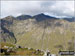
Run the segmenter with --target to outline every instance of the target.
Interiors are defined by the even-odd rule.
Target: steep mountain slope
[[[13,29],[13,22],[15,18],[11,16],[9,16],[0,20],[1,21],[0,25],[1,27],[0,34],[1,32],[0,40],[3,42],[7,42],[16,43],[16,39],[14,35],[13,31],[12,27]]]
[[[60,48],[59,46],[62,46],[63,51],[64,50],[68,50],[68,42],[71,41],[72,38],[75,37],[75,24],[74,26],[75,23],[71,23],[67,21],[61,20],[47,20],[39,22],[38,22],[34,19],[31,19],[27,20],[21,21],[17,23],[15,24],[17,25],[13,25],[17,27],[14,27],[14,32],[17,39],[17,44],[20,44],[21,46],[30,47],[37,49],[47,50],[48,48],[52,53],[56,53]]]
[[[23,20],[19,20],[17,19],[13,21],[13,24],[10,24],[10,27],[7,27],[6,24],[4,24],[6,27],[4,27],[14,34],[16,40],[18,41],[15,43],[24,47],[31,47],[31,48],[44,50],[47,51],[45,50],[50,50],[51,53],[56,53],[60,50],[69,50],[69,44],[67,43],[71,42],[70,43],[74,40],[72,40],[74,36],[75,38],[75,22],[71,22],[61,19],[63,20],[59,19],[49,16],[42,14],[38,14],[40,15],[36,15],[30,18]],[[70,49],[73,50],[73,49],[74,48]],[[10,18],[9,16],[8,18]],[[9,25],[8,23],[7,25]],[[5,34],[4,32],[3,34]]]

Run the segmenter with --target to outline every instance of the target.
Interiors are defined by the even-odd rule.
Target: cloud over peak
[[[9,15],[18,16],[16,15],[24,14],[33,15],[31,16],[41,13],[45,13],[45,14],[57,17],[73,17],[74,15],[74,1],[1,1],[1,17],[5,17]]]

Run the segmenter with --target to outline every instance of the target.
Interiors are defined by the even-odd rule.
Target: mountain
[[[34,18],[38,21],[40,21],[48,19],[57,19],[57,18],[50,16],[46,15],[42,13],[34,16],[32,17]]]
[[[43,14],[39,14],[31,17],[26,18],[28,17],[22,17],[22,14],[20,19],[24,19],[22,20],[18,20],[19,16],[17,17],[15,17],[9,16],[2,19],[1,20],[1,25],[0,23],[1,27],[1,34],[2,36],[0,38],[1,38],[0,40],[6,42],[16,43],[18,45],[25,47],[30,47],[36,49],[40,49],[45,51],[48,50],[52,53],[58,53],[59,50],[70,50],[68,49],[73,50],[75,49],[73,49],[72,45],[70,45],[68,44],[73,42],[72,38],[73,39],[74,36],[75,38],[75,22],[70,22],[66,20],[62,19],[60,19],[53,17]],[[72,48],[70,49],[69,46],[71,46]]]
[[[27,15],[21,15],[16,18],[19,20],[25,20],[32,17],[33,16]]]
[[[64,18],[64,20],[66,20],[70,22],[75,22],[75,17],[71,17],[73,18]]]
[[[20,20],[25,20],[30,18],[35,19],[38,21],[40,21],[48,19],[57,19],[57,18],[50,16],[46,15],[42,13],[34,16],[26,15],[21,15],[16,18]]]
[[[12,27],[13,27],[13,22],[15,18],[13,16],[10,16],[6,17],[2,19],[0,19],[1,23],[0,22],[1,29],[0,33],[1,31],[1,38],[0,38],[2,42],[9,42],[7,41],[14,43],[16,43],[16,39],[14,35]]]

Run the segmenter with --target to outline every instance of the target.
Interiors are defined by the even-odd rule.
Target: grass
[[[0,49],[8,50],[8,48],[7,49],[3,48],[4,46],[8,46],[10,48],[10,47],[13,47],[12,49],[13,51],[9,52],[4,51],[3,53],[0,53],[0,55],[23,55],[26,56],[27,55],[27,56],[31,56],[32,55],[32,56],[37,56],[37,55],[43,56],[44,52],[41,51],[36,51],[35,49],[31,48],[31,49],[28,49],[28,48],[16,48],[16,46],[14,44],[11,44],[11,43],[1,43],[1,48]],[[15,47],[16,49],[14,49]],[[14,47],[13,47],[14,46]]]
[[[63,46],[63,50],[68,50],[68,42],[72,39],[73,35],[75,38],[75,34],[69,30],[63,30],[66,31],[62,34],[60,34],[59,29],[56,29],[55,32],[49,33],[50,34],[45,33],[43,38],[43,42],[42,44],[42,39],[43,29],[36,29],[38,30],[33,30],[29,32],[24,34],[23,36],[17,37],[19,39],[17,43],[17,44],[22,46],[31,47],[35,49],[39,49],[47,51],[45,50],[49,49],[51,53],[56,53],[57,54],[60,48],[56,48],[55,46],[63,45],[61,46]],[[43,49],[42,47],[43,44]]]

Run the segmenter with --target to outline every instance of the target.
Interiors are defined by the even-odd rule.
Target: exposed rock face
[[[0,38],[2,42],[9,42],[16,43],[17,40],[16,39],[13,32],[13,22],[15,18],[11,16],[9,16],[0,20],[2,22],[0,24],[1,28],[1,32],[0,30],[1,36]]]

